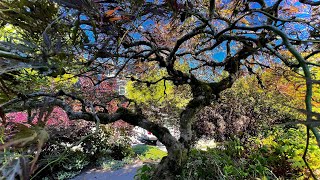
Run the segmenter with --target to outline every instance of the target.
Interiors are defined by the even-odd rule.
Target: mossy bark
[[[186,148],[185,149],[181,143],[177,143],[176,149],[168,150],[168,156],[164,157],[158,165],[155,171],[152,179],[157,180],[159,179],[164,180],[175,180],[177,175],[181,174],[182,170],[182,168],[187,161],[188,157],[187,155],[188,150]]]
[[[208,99],[204,96],[198,96],[190,101],[185,109],[180,116],[180,137],[179,141],[172,142],[172,146],[166,146],[168,151],[168,156],[164,157],[159,164],[154,172],[153,179],[158,179],[171,180],[176,179],[176,176],[181,174],[183,166],[187,163],[188,157],[188,153],[190,150],[192,143],[192,124],[195,120],[195,116],[199,110],[205,106],[209,103]]]

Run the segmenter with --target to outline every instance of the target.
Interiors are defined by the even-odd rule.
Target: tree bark
[[[176,175],[180,175],[184,166],[187,162],[188,158],[188,154],[191,148],[192,144],[192,125],[195,120],[195,116],[198,112],[202,108],[210,103],[212,99],[212,93],[209,93],[211,97],[202,95],[197,96],[190,101],[186,107],[182,112],[180,116],[180,137],[179,141],[173,142],[171,147],[167,147],[168,155],[167,157],[163,158],[157,167],[153,175],[153,179],[161,179],[168,180],[175,179]],[[201,86],[197,86],[197,89],[202,87]]]
[[[167,149],[168,151],[168,155],[162,159],[160,163],[158,164],[156,169],[153,175],[152,179],[156,180],[157,179],[170,180],[175,179],[176,175],[182,174],[181,173],[183,165],[187,162],[187,149],[183,147],[183,146],[180,142],[176,142],[172,148]]]

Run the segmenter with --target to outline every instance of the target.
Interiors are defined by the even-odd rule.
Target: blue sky
[[[226,47],[226,43],[225,42],[219,46],[221,50],[220,51],[218,47],[217,49],[219,50],[215,50],[211,52],[211,56],[214,60],[219,62],[223,61],[226,56],[226,52],[225,51]],[[299,25],[301,24],[297,24],[292,26],[295,28],[293,29],[297,30],[301,30],[301,32],[298,37],[303,39],[308,38],[308,32],[304,30],[304,26]],[[156,23],[152,20],[148,19],[147,20],[142,18],[143,23],[140,25],[145,29],[149,27],[154,25]],[[302,11],[297,14],[297,18],[308,18],[311,16],[307,13],[307,8],[306,11]],[[91,43],[92,43],[96,42],[93,36],[93,32],[90,30],[86,30],[85,32],[87,35]],[[303,5],[295,0],[295,1],[286,0],[288,1],[283,1],[281,5],[279,6],[283,6],[284,3],[287,3],[293,5],[299,6]],[[135,39],[140,39],[143,37],[138,33],[131,33],[130,36]],[[260,5],[257,3],[250,3],[251,8],[260,8]],[[274,4],[275,0],[267,0],[265,1],[267,5],[268,6]],[[189,64],[191,68],[195,67],[199,64],[196,62],[192,62],[192,60]],[[264,21],[267,19],[265,17],[259,20],[256,17],[252,20],[259,22]],[[234,45],[234,42],[231,42],[231,53],[234,54],[236,50],[236,49],[232,48],[232,45]],[[82,24],[81,28],[83,29],[87,28],[87,26]],[[80,19],[88,19],[84,16],[80,16]],[[247,35],[245,36],[252,37],[256,37],[256,35]],[[277,44],[281,43],[281,40],[277,40],[276,43]],[[136,26],[140,26],[137,23]]]

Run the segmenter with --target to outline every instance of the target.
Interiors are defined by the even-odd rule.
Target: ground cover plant
[[[144,161],[149,160],[154,161],[158,161],[160,160],[167,155],[167,153],[154,146],[146,145],[137,145],[133,147],[133,150],[139,160]]]
[[[166,151],[161,150],[157,147],[143,144],[139,144],[132,147],[133,154],[131,154],[120,160],[115,160],[113,157],[105,158],[100,162],[102,162],[100,165],[103,170],[117,170],[124,167],[124,166],[134,164],[138,162],[139,163],[143,162],[144,163],[155,164],[159,162],[163,157],[167,155]]]

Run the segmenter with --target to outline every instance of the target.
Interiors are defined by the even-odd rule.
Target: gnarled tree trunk
[[[153,175],[153,179],[159,179],[168,180],[175,179],[175,176],[181,173],[183,165],[187,162],[187,154],[188,150],[179,142],[176,142],[172,147],[167,149],[168,151],[168,156],[164,157],[158,165]]]
[[[188,157],[188,153],[192,145],[192,125],[195,120],[195,115],[205,106],[209,104],[211,97],[206,97],[201,95],[194,98],[189,102],[185,109],[180,116],[180,137],[179,141],[175,141],[171,142],[171,146],[166,146],[168,152],[168,156],[164,157],[159,164],[156,169],[153,175],[153,179],[175,179],[176,175],[181,174],[183,166],[187,163]]]

